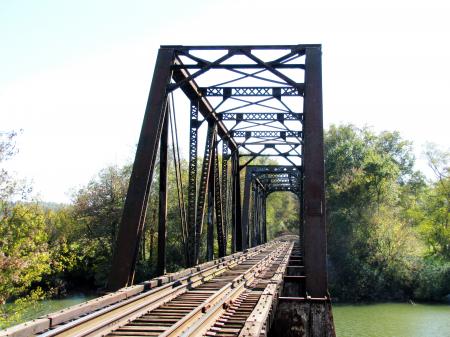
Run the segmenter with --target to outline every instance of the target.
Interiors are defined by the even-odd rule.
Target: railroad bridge
[[[169,45],[159,49],[115,250],[106,295],[0,332],[3,336],[335,336],[327,285],[321,66],[321,45],[231,46],[185,46]],[[134,285],[134,273],[151,187],[155,179],[159,179],[158,259],[156,264],[159,277]],[[299,227],[297,233],[267,241],[266,201],[269,194],[278,191],[294,193],[299,201]],[[172,274],[166,274],[167,197],[169,193],[177,193],[186,269]],[[184,188],[179,157],[185,143],[189,154],[188,181]],[[173,151],[172,164],[176,169],[177,191],[168,191],[169,151]],[[259,157],[272,157],[271,165],[257,165]]]

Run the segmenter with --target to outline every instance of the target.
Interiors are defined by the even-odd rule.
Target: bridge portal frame
[[[190,251],[189,264],[193,265],[198,261],[199,247],[199,236],[201,232],[205,202],[209,195],[209,204],[215,203],[217,215],[224,202],[222,193],[227,187],[222,173],[222,190],[214,179],[219,180],[216,145],[219,136],[224,148],[222,167],[231,161],[231,202],[233,250],[242,250],[245,246],[241,209],[240,158],[246,156],[251,158],[242,166],[247,166],[254,158],[268,154],[248,150],[247,139],[253,136],[286,141],[286,137],[294,137],[288,144],[292,149],[283,153],[277,147],[281,142],[264,142],[264,148],[275,149],[277,154],[292,162],[290,156],[302,157],[302,177],[301,204],[305,214],[302,218],[304,242],[303,250],[306,274],[306,290],[310,297],[327,297],[325,209],[323,138],[321,64],[321,45],[274,45],[270,46],[161,46],[158,54],[129,185],[108,283],[108,290],[115,290],[133,283],[134,272],[140,239],[143,229],[158,147],[167,136],[166,127],[169,114],[169,93],[179,87],[191,102],[189,195],[188,200],[188,222]],[[238,96],[253,95],[278,97],[296,95],[303,95],[303,109],[301,113],[289,111],[276,114],[276,120],[297,119],[303,122],[303,132],[294,134],[234,133],[227,129],[223,120],[237,118],[245,118],[245,114],[219,114],[207,99],[208,95],[222,95],[225,99],[233,93]],[[216,91],[198,87],[195,81],[196,77],[212,69],[233,69],[237,71],[244,69],[263,69],[282,80],[288,88],[274,88],[270,91],[247,87],[229,88]],[[193,163],[197,164],[197,143],[198,113],[202,114],[209,125],[204,157],[200,185],[196,183],[197,173]],[[191,50],[227,50],[226,54],[213,62],[206,62],[202,59],[189,56],[197,62],[190,64],[182,64],[179,55],[188,55]],[[251,53],[255,50],[281,50],[288,50],[287,56],[265,63]],[[165,239],[167,198],[163,196],[160,200],[159,236]],[[305,72],[304,84],[294,81],[281,70],[303,68]],[[243,55],[253,61],[250,65],[224,63],[233,55]],[[303,66],[294,65],[284,61],[295,55],[306,57]],[[164,273],[164,245],[158,247],[159,263],[158,270]],[[162,148],[160,170],[167,171],[167,155]],[[167,176],[163,173],[160,177],[160,195],[166,195],[164,180]],[[219,242],[221,254],[225,254],[223,237]],[[245,136],[245,142],[237,142],[235,136]],[[259,114],[261,121],[270,117]],[[218,231],[225,229],[219,224]],[[243,149],[247,149],[246,153],[239,153]],[[257,115],[248,115],[254,119]],[[196,72],[190,73],[193,68]]]

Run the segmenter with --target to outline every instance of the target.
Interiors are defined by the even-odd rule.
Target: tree
[[[109,273],[113,250],[115,245],[118,229],[120,222],[127,189],[130,172],[130,165],[119,168],[114,166],[108,167],[102,170],[95,179],[91,180],[87,185],[79,190],[74,196],[73,208],[72,215],[81,228],[79,228],[79,236],[76,241],[83,247],[84,262],[80,266],[82,267],[80,271],[88,274],[87,279],[91,278],[95,280],[95,284],[99,286],[103,286]]]
[[[10,201],[13,197],[17,197],[19,199],[24,199],[28,196],[31,191],[31,188],[25,184],[25,182],[13,177],[4,166],[5,162],[11,159],[18,151],[16,147],[15,140],[18,132],[0,132],[0,200],[5,201]]]
[[[402,220],[401,205],[403,186],[408,185],[414,174],[412,170],[414,159],[409,142],[402,140],[398,133],[384,132],[377,134],[367,128],[359,129],[351,125],[333,126],[325,134],[326,189],[327,207],[328,240],[331,268],[331,288],[336,296],[353,300],[397,296],[397,291],[411,292],[413,272],[417,254],[417,242],[414,231]]]
[[[4,304],[8,299],[20,295],[28,290],[33,283],[41,280],[44,274],[48,273],[50,257],[47,248],[47,237],[45,219],[42,209],[35,203],[23,203],[16,199],[14,203],[12,198],[22,197],[23,199],[28,196],[29,189],[23,183],[12,177],[3,165],[5,161],[11,159],[16,152],[14,139],[17,133],[0,133],[0,162],[2,166],[0,170],[0,287],[0,304]]]
[[[50,272],[50,255],[47,249],[47,235],[45,229],[45,220],[43,212],[38,205],[22,205],[20,204],[8,206],[2,201],[0,215],[0,268],[2,271],[0,274],[0,303],[5,303],[6,300],[13,296],[17,296],[26,291],[31,286],[33,282],[40,281],[43,275]]]
[[[436,257],[450,261],[450,228],[449,224],[450,220],[450,151],[446,151],[440,150],[435,144],[428,144],[425,151],[425,155],[428,160],[428,164],[433,171],[436,179],[431,185],[428,191],[422,207],[423,213],[427,215],[422,218],[420,225],[421,232],[428,246],[430,254]]]

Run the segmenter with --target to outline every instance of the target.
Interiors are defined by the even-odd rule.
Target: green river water
[[[333,313],[337,337],[450,337],[450,305],[408,304],[387,303],[383,304],[362,304],[358,305],[340,304],[333,305]],[[24,315],[23,319],[27,320],[35,318],[87,300],[93,297],[77,296],[73,296],[65,299],[43,301],[36,305],[28,312]]]
[[[337,337],[445,337],[450,337],[450,305],[442,305],[386,303],[385,304],[357,305],[333,305],[333,313]]]

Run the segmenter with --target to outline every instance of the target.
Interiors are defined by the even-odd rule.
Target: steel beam
[[[224,244],[224,254],[227,255],[227,249],[228,231],[229,225],[228,220],[229,222],[228,212],[229,208],[228,195],[228,142],[224,140],[222,142],[222,185],[221,189],[222,197],[222,209],[223,229],[224,233],[223,235],[224,241],[223,246]]]
[[[250,218],[250,196],[251,190],[252,172],[251,168],[247,167],[245,176],[244,185],[244,194],[242,208],[242,224],[243,240],[243,244],[242,248],[244,249],[248,248],[249,239],[248,234],[249,230]]]
[[[225,252],[226,248],[225,246],[224,227],[223,217],[224,213],[223,203],[224,199],[221,188],[221,184],[219,166],[219,159],[217,147],[218,143],[216,138],[214,149],[214,192],[215,206],[216,228],[218,248],[218,253],[219,257],[225,256]]]
[[[166,227],[167,221],[167,199],[168,195],[167,191],[168,175],[168,129],[169,113],[166,113],[164,120],[160,142],[160,155],[159,198],[159,205],[158,238],[157,270],[157,276],[164,275],[166,271],[166,241],[167,231]]]
[[[244,131],[234,130],[229,132],[232,137],[249,138],[270,138],[267,140],[273,140],[272,137],[284,139],[289,138],[300,138],[304,135],[302,131],[252,131]],[[281,143],[277,145],[285,145]]]
[[[304,218],[304,248],[305,268],[307,277],[306,282],[306,291],[310,297],[327,297],[326,242],[325,217],[324,159],[323,137],[322,94],[321,67],[321,48],[306,48],[305,92],[304,107],[304,159],[303,163],[304,175],[304,185],[303,200],[305,209]]]
[[[165,48],[172,48],[178,50],[183,50],[187,51],[196,50],[285,50],[296,51],[294,52],[303,55],[307,47],[308,48],[320,48],[321,44],[294,44],[292,45],[215,45],[211,46],[199,45],[164,45],[160,47]]]
[[[174,80],[177,82],[186,81],[186,83],[180,87],[187,97],[192,101],[198,101],[199,112],[201,113],[208,122],[212,122],[216,123],[218,129],[218,133],[221,138],[228,141],[229,148],[233,151],[237,151],[237,145],[234,140],[230,137],[229,132],[225,125],[218,118],[213,108],[209,102],[206,98],[201,96],[200,89],[194,81],[187,81],[185,80],[189,78],[189,74],[185,70],[181,69],[179,70],[174,70],[173,75]]]
[[[107,285],[108,290],[112,291],[128,285],[133,279],[140,238],[147,208],[146,201],[151,183],[158,143],[166,110],[167,94],[166,88],[169,83],[171,74],[171,66],[174,56],[173,48],[161,48],[158,53],[155,69],[137,149],[124,208],[112,261],[112,266]]]
[[[252,229],[253,229],[252,234],[252,247],[257,246],[258,244],[258,233],[259,211],[258,188],[259,187],[255,184],[254,183],[253,190],[253,203],[252,211],[253,209]]]
[[[208,205],[207,208],[207,237],[206,256],[206,260],[209,261],[213,260],[214,256],[214,234],[215,198],[216,193],[215,188],[215,178],[216,144],[216,134],[214,133],[213,135],[210,159],[209,171],[208,175],[207,200]]]
[[[226,121],[235,121],[239,122],[246,121],[277,121],[281,122],[288,121],[303,121],[303,113],[283,113],[263,112],[259,112],[237,113],[228,112],[226,113],[222,113],[218,114],[219,120]]]
[[[267,200],[267,196],[266,192],[264,192],[262,202],[262,208],[263,212],[262,213],[262,242],[263,244],[267,242],[267,221],[266,214]]]
[[[265,97],[270,96],[278,98],[285,96],[301,96],[303,93],[302,88],[302,84],[299,84],[296,88],[290,87],[212,87],[200,88],[200,92],[201,92],[203,96],[222,97],[225,99],[234,96],[238,97],[240,96],[249,97],[247,96],[256,97]]]
[[[201,237],[203,229],[203,224],[205,212],[205,201],[208,191],[209,182],[209,178],[211,174],[213,166],[213,162],[211,160],[213,155],[214,139],[216,132],[216,127],[214,123],[210,122],[208,126],[207,136],[205,144],[205,148],[199,185],[199,189],[197,199],[197,205],[195,227],[195,239],[194,252],[195,256],[194,263],[195,265],[199,263],[199,257],[201,245]]]
[[[198,129],[199,125],[198,118],[199,111],[198,100],[197,99],[190,101],[190,128],[189,151],[189,161],[188,184],[188,213],[187,217],[188,221],[188,243],[189,253],[187,257],[187,266],[194,266],[195,256],[195,231],[197,196],[197,176],[198,154]]]
[[[243,251],[243,233],[241,219],[241,202],[240,181],[239,158],[238,153],[236,152],[232,154],[232,177],[233,181],[232,190],[232,217],[234,232],[234,243],[235,251]]]

